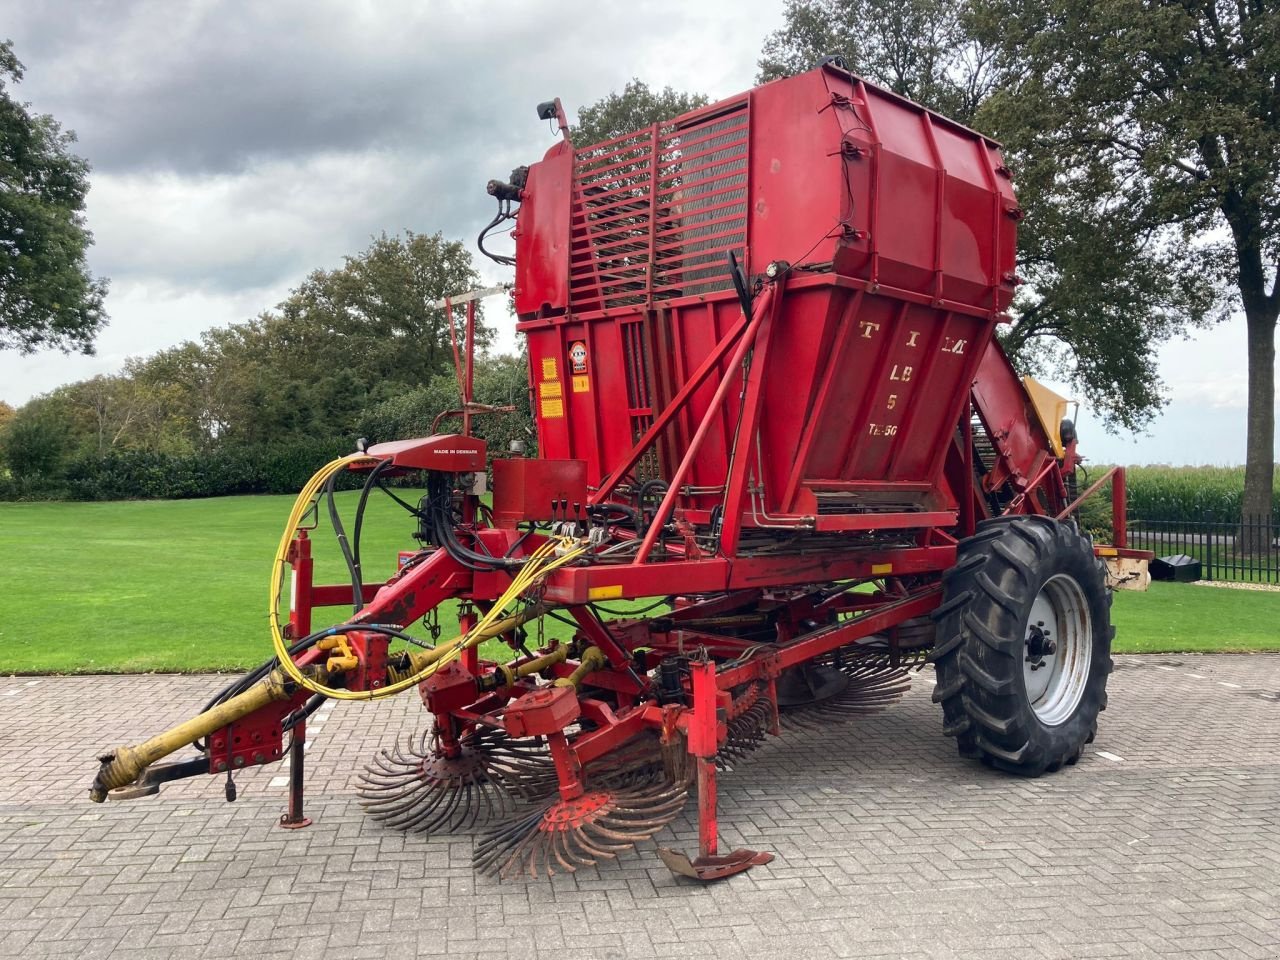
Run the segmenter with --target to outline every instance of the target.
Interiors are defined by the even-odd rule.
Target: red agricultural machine
[[[476,866],[498,876],[553,873],[610,858],[659,832],[696,795],[700,841],[697,857],[661,851],[671,869],[702,880],[724,877],[769,859],[768,853],[717,850],[716,777],[769,737],[839,724],[890,704],[906,690],[911,668],[932,660],[945,731],[964,755],[1030,777],[1076,762],[1104,707],[1112,633],[1104,558],[1142,560],[1125,546],[1123,472],[1109,473],[1078,497],[1076,437],[1057,397],[1017,377],[993,335],[1012,297],[1018,207],[997,145],[984,137],[828,64],[600,144],[574,146],[558,100],[538,107],[564,134],[541,160],[488,187],[500,210],[479,241],[514,219],[513,303],[527,351],[539,456],[494,456],[471,432],[470,363],[470,335],[459,350],[463,432],[376,444],[327,464],[297,498],[272,569],[271,607],[276,658],[222,690],[197,717],[145,743],[106,754],[90,791],[92,800],[153,794],[164,781],[203,773],[225,778],[232,797],[235,771],[292,756],[293,797],[284,825],[300,825],[304,721],[324,699],[371,700],[417,688],[431,722],[372,761],[359,791],[369,814],[393,828],[431,832],[477,829]],[[367,499],[385,492],[401,501],[422,542],[386,583],[363,582],[359,534]],[[352,577],[346,585],[315,585],[307,516],[327,504]],[[1095,547],[1071,519],[1080,500],[1112,479],[1115,546]],[[352,537],[333,506],[334,482],[343,471],[363,472]],[[414,627],[448,604],[457,610],[458,636],[438,642]],[[336,626],[313,629],[313,610],[351,604],[353,615]],[[417,474],[426,494],[406,501],[388,480]],[[480,291],[446,304],[466,307],[470,332]],[[192,759],[156,763],[192,743]],[[568,626],[547,640],[548,618]],[[283,624],[282,580],[292,583]]]

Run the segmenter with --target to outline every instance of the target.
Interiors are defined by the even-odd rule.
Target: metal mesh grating
[[[661,124],[578,151],[575,158],[570,285],[570,305],[578,312],[636,305],[727,289],[731,284],[725,263],[727,251],[743,252],[747,241],[748,115],[745,99],[712,117]]]
[[[628,404],[631,427],[631,442],[637,443],[653,423],[653,400],[651,390],[652,379],[649,354],[644,325],[640,322],[624,322],[622,326],[623,338],[623,356],[626,372]],[[633,472],[638,482],[661,477],[656,450],[651,446],[636,465]]]

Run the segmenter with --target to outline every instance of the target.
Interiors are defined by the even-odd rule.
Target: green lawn
[[[1260,591],[1160,582],[1155,582],[1147,592],[1120,591],[1116,593],[1112,614],[1117,633],[1113,648],[1120,653],[1192,652],[1242,652],[1280,649],[1280,591]]]
[[[266,614],[268,579],[275,548],[292,502],[292,497],[264,496],[200,500],[93,503],[0,504],[0,549],[5,567],[0,632],[0,672],[186,671],[244,669],[272,655]],[[415,548],[413,519],[386,497],[373,498],[365,525],[363,557],[367,580],[384,579],[393,574],[398,550]],[[326,522],[316,534],[316,582],[347,583],[347,573]],[[340,494],[348,527],[356,493]],[[336,608],[329,622],[338,622],[350,608]]]
[[[258,664],[272,653],[265,613],[269,564],[292,499],[288,497],[239,497],[208,500],[93,503],[0,504],[0,555],[5,569],[0,585],[0,673],[57,673],[236,670]],[[1280,649],[1280,594],[1156,583],[1149,594],[1121,592],[1114,602],[1117,652]],[[412,519],[386,498],[376,497],[366,521],[364,555],[367,579],[384,579],[393,572],[398,550],[414,548]],[[317,580],[343,582],[347,574],[325,523],[316,536]],[[350,515],[355,494],[343,494],[344,513]],[[445,631],[453,624],[448,610],[439,619]],[[333,623],[343,618],[346,608],[331,610]]]

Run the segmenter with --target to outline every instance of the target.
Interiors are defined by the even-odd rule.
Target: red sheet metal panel
[[[492,506],[495,526],[511,528],[526,520],[544,521],[561,516],[574,516],[573,506],[587,503],[586,464],[581,460],[512,458],[508,459],[495,459],[493,463],[494,489]]]
[[[540,205],[528,224],[521,210],[517,257],[530,245],[544,262],[548,243],[533,239],[545,229],[568,230],[567,302],[555,281],[548,296],[517,292],[520,327],[527,335],[542,457],[584,459],[592,487],[607,479],[661,410],[741,317],[725,255],[732,250],[756,277],[777,260],[793,265],[777,319],[754,353],[765,368],[756,436],[735,438],[743,389],[729,390],[717,411],[709,408],[730,356],[692,394],[654,449],[629,472],[632,487],[652,477],[668,477],[703,418],[714,419],[689,473],[685,508],[710,510],[720,501],[732,459],[749,463],[755,507],[771,514],[831,515],[956,509],[941,468],[969,389],[998,317],[1012,297],[1016,206],[997,146],[981,136],[834,67],[824,67],[574,153],[571,194],[546,192],[562,206],[564,220],[551,218]],[[529,181],[540,189],[546,180],[535,163]]]
[[[531,165],[521,202],[516,238],[518,252],[514,295],[516,314],[528,315],[563,311],[568,303],[568,265],[570,238],[570,200],[573,172],[573,154],[569,144],[562,142],[549,150],[542,162]]]

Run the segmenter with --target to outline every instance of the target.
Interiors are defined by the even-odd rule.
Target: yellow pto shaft
[[[100,803],[106,800],[108,791],[134,783],[150,765],[198,739],[205,737],[271,703],[288,699],[291,695],[286,679],[278,668],[247,690],[164,732],[134,747],[122,746],[100,758],[101,765],[88,794],[92,801]]]

